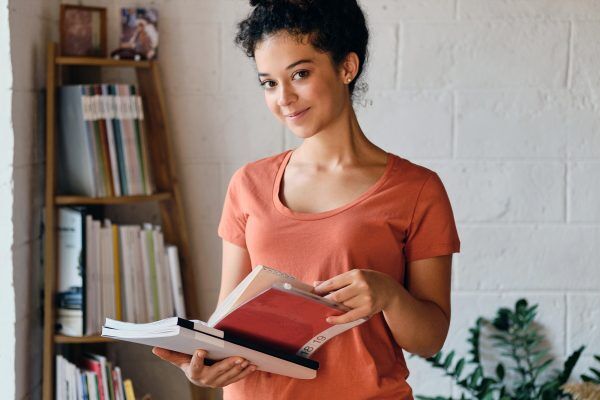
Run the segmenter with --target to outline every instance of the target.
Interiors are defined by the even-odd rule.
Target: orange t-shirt
[[[218,230],[220,238],[248,249],[252,266],[263,265],[272,267],[292,275],[309,284],[316,280],[322,281],[355,268],[371,269],[386,273],[399,282],[403,282],[406,262],[459,252],[460,244],[450,203],[442,182],[435,172],[390,153],[384,173],[367,191],[350,203],[325,212],[305,213],[292,211],[280,201],[279,190],[284,170],[293,151],[288,151],[247,164],[236,171],[230,181]],[[259,399],[263,400],[278,399],[412,399],[412,391],[406,380],[409,374],[401,348],[395,342],[381,312],[366,322],[333,338],[311,357],[321,363],[316,379],[302,380],[259,371],[224,388],[224,400]]]

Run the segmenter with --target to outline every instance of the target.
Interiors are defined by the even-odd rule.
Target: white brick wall
[[[8,4],[13,82],[10,91],[12,106],[11,120],[12,124],[11,140],[14,140],[14,157],[8,159],[12,168],[12,187],[13,205],[7,209],[12,211],[12,269],[8,269],[12,274],[15,298],[14,352],[15,356],[13,368],[15,377],[12,383],[15,389],[14,393],[5,398],[32,399],[41,398],[42,320],[40,294],[42,279],[40,260],[41,245],[40,234],[40,215],[43,202],[43,172],[44,152],[39,107],[43,105],[40,101],[40,89],[45,88],[46,48],[48,40],[57,39],[58,25],[58,1],[35,0],[21,1],[10,0]],[[2,140],[2,150],[13,147]]]
[[[547,334],[553,354],[560,363],[580,344],[589,345],[575,372],[576,377],[592,364],[592,354],[600,354],[600,275],[597,250],[600,243],[600,82],[600,3],[595,0],[490,0],[361,0],[372,30],[370,64],[365,72],[370,89],[357,110],[362,127],[376,145],[438,171],[451,198],[463,246],[454,263],[452,325],[444,351],[455,348],[465,355],[467,330],[479,315],[491,317],[499,306],[511,306],[522,296],[539,305],[539,322]],[[206,318],[214,307],[219,286],[220,244],[216,229],[228,180],[239,165],[297,146],[298,140],[269,114],[257,84],[253,63],[232,45],[236,22],[250,10],[245,0],[137,0],[136,5],[153,5],[160,9],[160,57],[191,237],[202,317]],[[32,92],[43,80],[43,39],[58,20],[58,8],[40,0],[12,2],[11,17],[20,22],[11,37],[14,43],[25,44],[12,52],[21,67],[15,72],[14,103],[31,111],[35,102]],[[15,113],[15,204],[38,204],[32,185],[39,160],[32,149],[37,146],[30,117]],[[458,388],[417,357],[408,359],[414,393],[447,395]],[[30,253],[37,243],[30,228],[34,215],[15,209],[15,264],[32,265]],[[119,5],[132,5],[123,0],[84,1],[109,7],[109,48],[117,46]],[[17,331],[35,316],[26,314],[37,306],[34,301],[18,308]],[[15,274],[15,286],[27,288],[29,271]],[[16,391],[24,396],[30,389],[19,383]],[[144,352],[122,363],[145,360]],[[151,384],[138,377],[139,385]],[[17,358],[27,359],[18,349]],[[0,178],[6,168],[0,163]]]
[[[600,8],[595,0],[562,2],[549,0],[520,1],[436,0],[424,1],[362,0],[372,29],[371,61],[366,74],[370,88],[357,110],[365,133],[381,147],[438,171],[451,197],[463,245],[462,255],[455,257],[452,328],[444,350],[455,348],[465,352],[467,329],[479,315],[490,316],[499,306],[512,306],[520,296],[540,305],[539,321],[547,333],[555,357],[560,363],[580,344],[589,344],[576,373],[582,373],[591,362],[591,354],[600,353],[599,324],[593,322],[600,297],[600,277],[595,249],[600,243],[600,188],[597,177],[600,172],[600,132],[599,101]],[[169,103],[176,125],[176,144],[192,235],[202,296],[203,314],[211,311],[219,285],[219,247],[214,235],[227,182],[235,169],[246,162],[299,144],[291,133],[280,129],[267,112],[255,82],[254,67],[232,44],[235,23],[248,9],[245,2],[229,0],[211,8],[206,1],[195,4],[173,1],[160,3],[170,7],[162,25],[177,24],[180,32],[209,17],[207,22],[220,25],[219,48],[215,51],[214,31],[195,41],[199,46],[195,71],[204,78],[202,93],[196,96],[192,79],[185,92],[169,91]],[[447,394],[454,389],[452,383],[415,357],[407,362],[412,369],[410,380],[418,394]],[[216,172],[215,163],[222,163],[221,174]],[[207,188],[219,187],[219,196]],[[218,54],[219,64],[209,58]],[[166,81],[179,79],[165,75]]]
[[[11,114],[12,100],[12,70],[10,62],[10,32],[8,28],[9,17],[7,0],[0,0],[0,59],[7,61],[0,62],[0,142],[4,145],[0,146],[0,259],[3,260],[3,265],[0,269],[0,329],[2,336],[0,343],[0,385],[3,389],[3,394],[12,399],[15,395],[15,295],[13,283],[12,258],[13,229],[12,216],[13,195],[12,190],[12,180],[13,168],[12,164],[14,145],[13,130]]]
[[[591,363],[591,355],[600,353],[600,324],[593,322],[600,299],[600,276],[597,250],[600,240],[600,123],[599,104],[600,5],[594,0],[479,1],[475,0],[362,0],[371,28],[371,59],[365,75],[370,88],[357,110],[362,127],[372,140],[387,150],[437,170],[451,197],[463,245],[461,254],[455,257],[453,283],[453,320],[445,350],[456,348],[466,356],[467,329],[479,315],[491,317],[499,306],[511,306],[522,296],[539,305],[539,324],[545,329],[555,357],[560,363],[580,344],[589,344],[575,374],[583,373]],[[216,228],[227,183],[235,169],[247,162],[296,146],[299,141],[275,122],[264,105],[252,62],[232,45],[235,24],[249,9],[246,1],[228,0],[215,2],[166,0],[157,3],[161,8],[162,52],[165,79],[174,83],[167,90],[190,225],[204,318],[213,310],[219,285],[220,251]],[[458,391],[449,380],[417,358],[408,359],[414,391],[420,394],[447,394]],[[197,34],[192,42],[185,36]]]

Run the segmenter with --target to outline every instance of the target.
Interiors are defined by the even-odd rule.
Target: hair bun
[[[272,2],[269,0],[250,0],[250,5],[254,7],[260,5],[266,6],[267,5]]]

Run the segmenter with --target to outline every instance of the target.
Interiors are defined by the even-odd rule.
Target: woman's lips
[[[310,108],[310,107],[292,116],[287,116],[292,120],[296,120],[300,118],[306,114],[306,113]]]

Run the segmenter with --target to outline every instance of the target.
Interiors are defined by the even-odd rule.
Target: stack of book
[[[142,101],[135,86],[122,84],[96,84],[92,85],[67,85],[59,88],[59,144],[61,157],[59,161],[60,174],[59,184],[61,192],[65,194],[95,197],[137,195],[148,195],[154,193],[154,186],[152,178],[144,124]]]
[[[135,400],[135,396],[132,383],[130,379],[122,380],[121,369],[117,366],[112,366],[111,362],[101,355],[92,354],[88,354],[83,359],[80,367],[70,362],[61,355],[56,355],[56,376],[55,399],[91,400]]]
[[[140,323],[173,316],[186,316],[177,247],[165,244],[160,227],[145,224],[141,226],[133,225],[116,225],[106,218],[103,222],[94,219],[84,208],[58,208],[58,255],[57,332],[69,336],[93,335],[99,333],[105,317]]]

